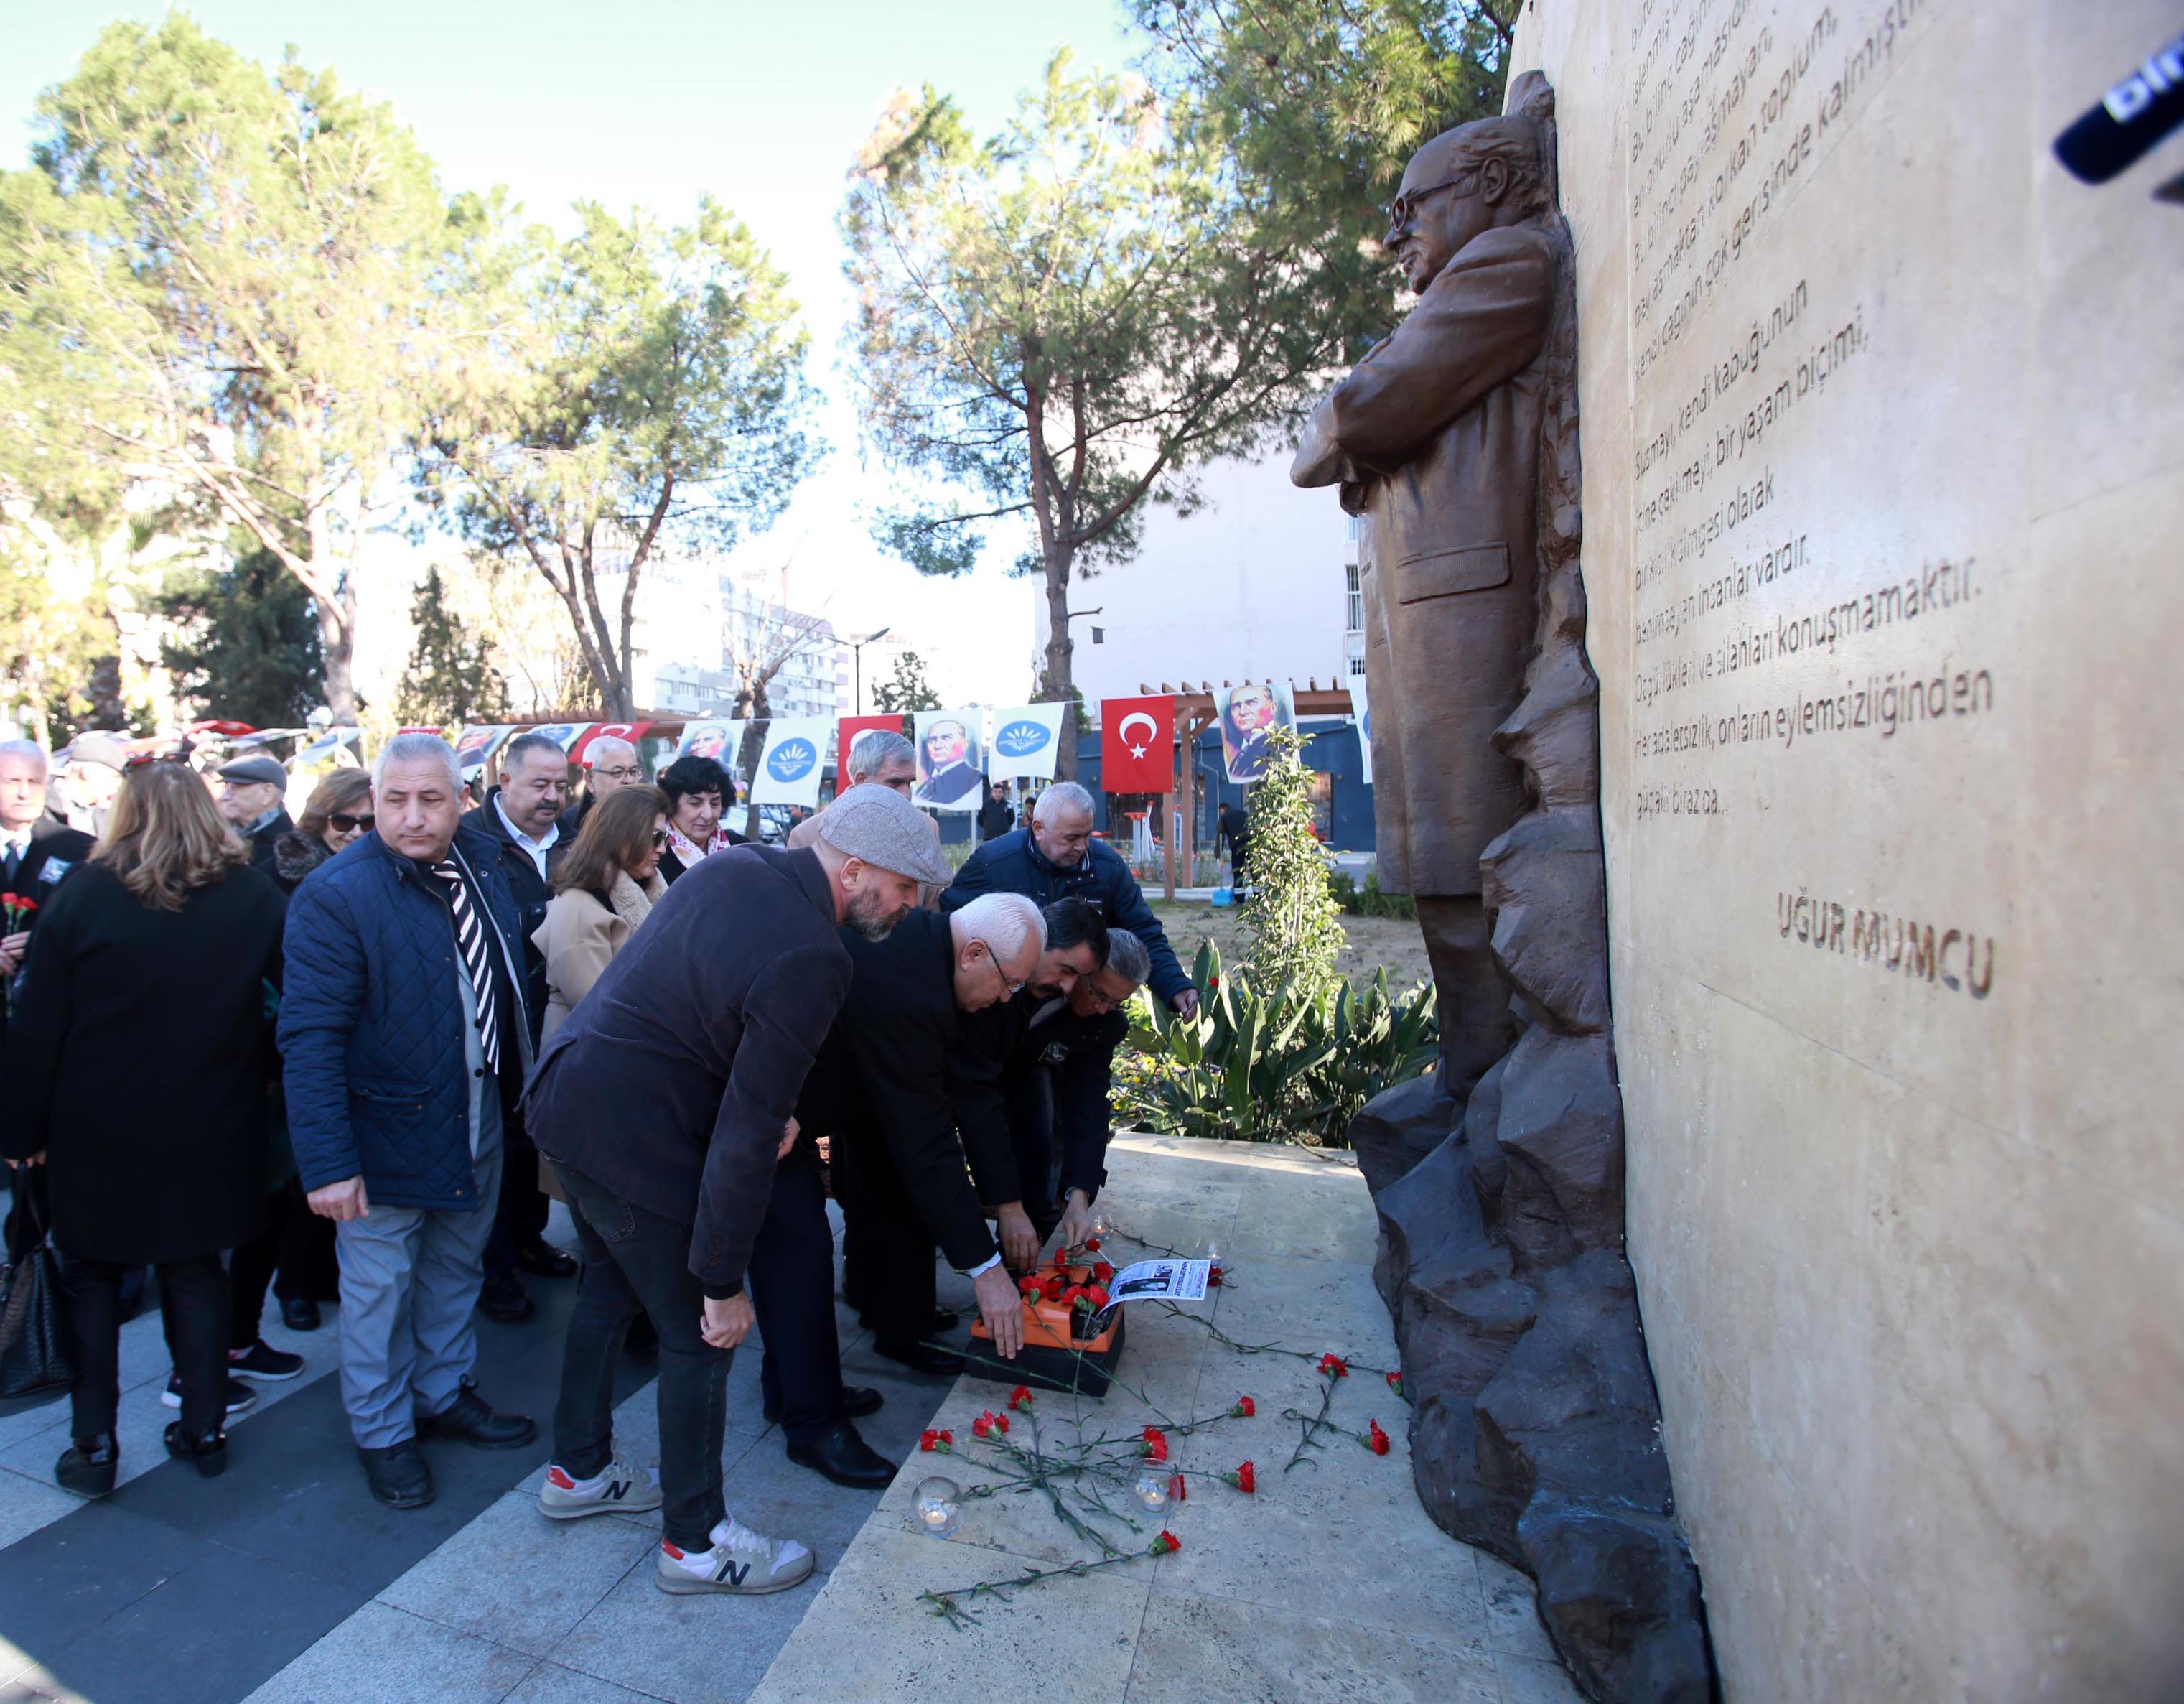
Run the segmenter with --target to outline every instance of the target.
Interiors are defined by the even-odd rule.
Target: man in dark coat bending
[[[849,941],[855,984],[798,1110],[804,1125],[834,1137],[835,1176],[850,1246],[845,1278],[854,1302],[871,1317],[877,1353],[921,1372],[949,1377],[962,1370],[961,1360],[924,1343],[935,1327],[934,1244],[956,1269],[969,1277],[997,1348],[1010,1357],[1021,1344],[1021,1301],[987,1220],[995,1215],[1022,1216],[1020,1201],[987,1195],[1001,1170],[1014,1196],[1004,1126],[998,1166],[966,1143],[979,1126],[959,1116],[958,1098],[966,1087],[956,1070],[962,1017],[1011,1000],[1037,974],[1046,937],[1039,908],[1019,895],[985,895],[950,914],[914,911],[883,944]]]
[[[918,884],[946,878],[916,809],[889,789],[866,785],[837,799],[818,846],[795,852],[752,844],[701,861],[677,882],[547,1047],[526,1098],[528,1129],[563,1181],[583,1252],[584,1279],[568,1331],[552,1461],[539,1497],[542,1511],[555,1519],[662,1506],[665,1533],[655,1581],[666,1591],[757,1593],[793,1587],[811,1573],[812,1556],[800,1543],[755,1534],[727,1512],[721,1473],[729,1355],[755,1322],[745,1282],[769,1224],[794,1210],[825,1230],[815,1163],[794,1155],[796,1096],[849,987],[851,965],[837,925],[860,939],[884,937],[916,902]],[[658,1483],[615,1458],[611,1432],[614,1371],[629,1321],[641,1307],[660,1334]],[[829,1274],[818,1279],[830,1326]]]

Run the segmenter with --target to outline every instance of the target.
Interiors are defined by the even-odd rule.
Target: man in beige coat
[[[1425,144],[1407,165],[1385,240],[1419,299],[1411,315],[1318,405],[1290,471],[1298,485],[1339,484],[1345,510],[1368,517],[1362,558],[1379,874],[1384,889],[1415,896],[1441,1003],[1445,1085],[1460,1101],[1512,1040],[1507,990],[1493,959],[1481,892],[1480,853],[1526,808],[1519,765],[1492,747],[1492,733],[1518,706],[1535,634],[1539,461],[1546,347],[1563,240],[1548,226],[1539,130],[1529,119],[1502,116],[1458,127]]]

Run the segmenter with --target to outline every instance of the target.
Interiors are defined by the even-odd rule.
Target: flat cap
[[[120,771],[125,766],[128,755],[126,744],[120,736],[106,731],[92,731],[78,735],[63,756],[70,764],[98,764]]]
[[[260,754],[237,758],[220,766],[217,772],[222,780],[237,783],[259,783],[285,788],[288,779],[287,773],[281,763],[271,757]]]
[[[818,818],[820,838],[838,852],[928,885],[946,887],[954,879],[954,871],[939,852],[933,830],[923,813],[894,789],[869,782],[844,791]]]

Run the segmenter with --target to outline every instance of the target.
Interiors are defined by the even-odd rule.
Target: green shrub
[[[1368,874],[1362,889],[1349,874],[1337,871],[1329,878],[1332,894],[1344,913],[1350,914],[1416,921],[1417,912],[1414,900],[1410,896],[1387,894],[1381,888],[1376,874]]]
[[[1292,729],[1276,727],[1267,730],[1268,760],[1251,793],[1249,860],[1250,896],[1243,907],[1243,921],[1251,933],[1250,964],[1254,978],[1265,988],[1287,981],[1317,995],[1334,980],[1337,958],[1345,941],[1338,907],[1331,895],[1325,856],[1312,830],[1311,775],[1301,763],[1302,738]]]
[[[1201,1001],[1197,1018],[1181,1019],[1140,992],[1131,1005],[1131,1048],[1117,1055],[1116,1074],[1124,1120],[1136,1126],[1172,1134],[1346,1147],[1349,1122],[1375,1094],[1423,1072],[1433,1062],[1438,1046],[1438,1012],[1430,981],[1392,996],[1383,969],[1360,987],[1337,975],[1312,992],[1289,979],[1262,993],[1247,970],[1223,977],[1217,953],[1210,941],[1201,945],[1192,973]]]

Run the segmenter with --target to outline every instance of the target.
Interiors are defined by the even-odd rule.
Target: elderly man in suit
[[[1491,954],[1479,862],[1481,852],[1525,809],[1520,766],[1493,748],[1491,735],[1518,706],[1535,627],[1536,525],[1546,353],[1563,244],[1546,220],[1548,193],[1537,127],[1524,118],[1499,117],[1463,126],[1429,141],[1408,163],[1385,239],[1419,299],[1411,315],[1318,405],[1290,471],[1300,486],[1339,484],[1344,509],[1368,518],[1362,571],[1380,880],[1388,891],[1414,895],[1441,1002],[1444,1080],[1460,1102],[1512,1040],[1507,992]]]

